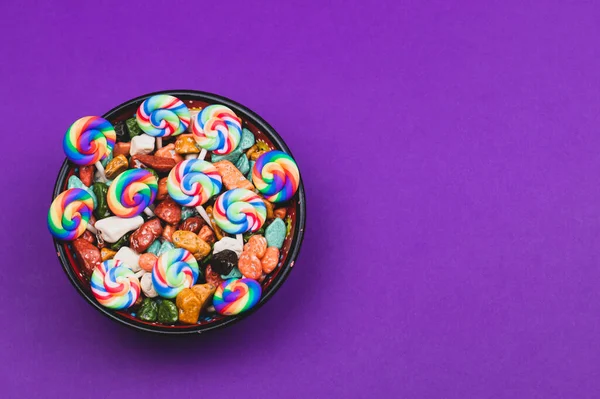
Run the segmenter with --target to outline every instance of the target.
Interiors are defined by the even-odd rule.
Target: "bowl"
[[[306,209],[305,194],[302,181],[300,181],[298,190],[294,196],[287,204],[287,213],[291,219],[291,229],[281,249],[281,260],[278,266],[262,283],[262,295],[258,303],[250,310],[235,316],[224,316],[216,314],[211,318],[204,318],[194,325],[168,325],[146,322],[136,318],[126,311],[115,311],[101,306],[95,299],[91,291],[89,282],[81,273],[79,264],[70,242],[54,240],[57,255],[64,271],[70,281],[84,299],[99,312],[116,322],[141,331],[163,334],[189,334],[200,333],[225,327],[249,316],[270,300],[285,281],[292,270],[303,240],[306,217]],[[260,116],[248,108],[225,97],[205,92],[189,90],[172,90],[148,94],[132,99],[117,106],[102,116],[114,125],[131,117],[145,99],[157,94],[169,94],[182,100],[189,108],[202,107],[212,104],[222,104],[232,109],[243,121],[243,127],[251,131],[257,139],[264,141],[273,149],[284,151],[293,157],[291,151],[276,131]],[[53,199],[67,188],[68,178],[77,171],[77,166],[66,158],[60,169],[53,192]]]

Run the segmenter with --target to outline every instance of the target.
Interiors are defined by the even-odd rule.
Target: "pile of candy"
[[[281,265],[280,249],[290,229],[291,218],[286,217],[286,204],[295,194],[299,185],[299,171],[293,159],[284,152],[271,149],[242,126],[242,120],[228,107],[216,104],[200,109],[190,109],[178,98],[167,95],[155,95],[145,100],[131,118],[114,126],[102,118],[93,116],[79,119],[68,130],[62,144],[69,160],[78,165],[77,172],[69,178],[68,189],[55,197],[48,214],[48,228],[56,239],[70,241],[84,278],[90,282],[92,293],[100,304],[110,309],[126,311],[145,322],[195,324],[212,318],[215,314],[236,315],[253,307],[260,299],[264,279]],[[212,162],[204,160],[208,153]]]

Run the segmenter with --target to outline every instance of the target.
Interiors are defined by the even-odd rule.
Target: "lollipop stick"
[[[207,153],[207,150],[203,148],[199,154],[197,159],[204,160],[205,157]]]
[[[197,159],[197,156],[194,154],[187,154],[186,156],[185,154],[185,158],[186,160],[193,159]]]
[[[237,239],[238,243],[242,245],[242,248],[244,244],[243,239],[243,235],[241,234],[237,234],[236,237],[236,241]]]
[[[159,149],[163,147],[162,142],[162,137],[157,137],[156,139],[156,143],[157,149]]]
[[[150,208],[147,207],[144,209],[144,213],[150,217],[154,217],[155,215]]]
[[[211,226],[211,222],[209,217],[205,209],[200,205],[195,208],[203,219],[206,221],[209,227]]]
[[[106,177],[104,168],[100,161],[99,161],[95,163],[95,165],[101,176],[101,179],[99,179],[103,182],[106,182]]]

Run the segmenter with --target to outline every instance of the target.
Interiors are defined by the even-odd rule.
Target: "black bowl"
[[[248,316],[257,310],[270,299],[287,278],[293,267],[301,246],[305,229],[306,211],[305,196],[302,179],[297,192],[287,205],[287,212],[292,220],[292,229],[286,238],[281,251],[282,257],[279,265],[262,283],[263,292],[260,300],[251,310],[235,316],[226,316],[216,315],[211,319],[205,319],[195,325],[166,325],[145,322],[134,317],[126,311],[115,311],[101,306],[95,299],[91,291],[89,283],[83,276],[70,242],[53,241],[61,264],[70,281],[85,300],[102,314],[119,323],[138,330],[164,334],[182,334],[199,333],[225,327]],[[293,157],[292,153],[277,132],[261,117],[243,105],[221,96],[204,92],[188,90],[171,90],[144,95],[128,101],[107,112],[103,117],[114,124],[132,117],[139,106],[145,99],[157,94],[168,94],[179,98],[191,108],[204,107],[210,104],[223,104],[232,109],[243,121],[243,126],[253,132],[256,138],[266,142],[271,148],[283,151]],[[67,179],[77,171],[77,165],[65,159],[58,174],[53,193],[53,199],[67,188]]]

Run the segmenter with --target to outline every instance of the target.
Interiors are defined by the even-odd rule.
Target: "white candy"
[[[224,250],[230,250],[234,251],[239,258],[243,250],[243,243],[242,243],[236,239],[228,237],[225,237],[215,243],[213,249],[213,255]]]
[[[158,295],[153,286],[152,279],[152,273],[146,272],[142,277],[140,281],[140,285],[143,292],[147,297],[152,298],[157,297]]]
[[[129,268],[134,272],[140,271],[139,261],[140,255],[136,252],[130,248],[125,246],[121,247],[115,255],[113,259],[119,260],[125,264]]]
[[[100,233],[105,242],[113,243],[119,240],[122,236],[128,232],[136,229],[144,223],[144,220],[140,215],[132,218],[122,218],[115,216],[97,220],[94,226]]]
[[[148,154],[154,151],[155,142],[155,138],[146,134],[139,134],[141,135],[135,136],[131,139],[130,154],[132,156],[139,154]]]

